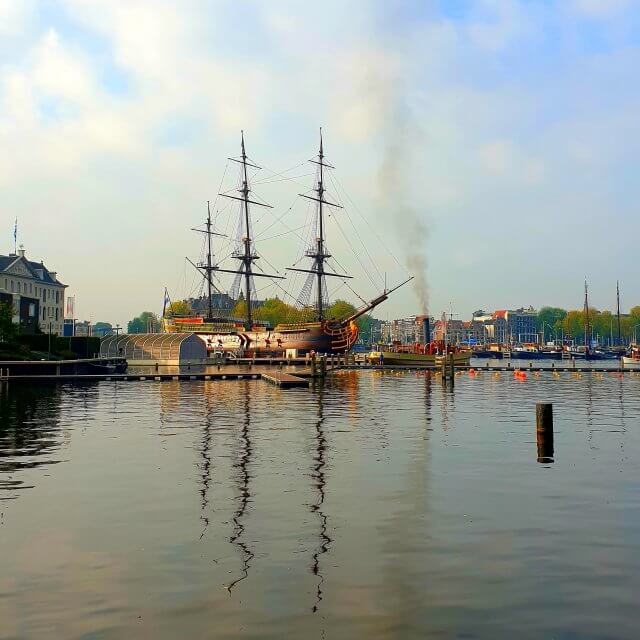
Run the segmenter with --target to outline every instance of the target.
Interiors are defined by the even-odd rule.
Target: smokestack
[[[420,316],[416,316],[416,330],[420,329],[421,338],[425,345],[431,342],[431,337],[430,320],[428,315],[422,315]]]
[[[423,328],[425,344],[429,344],[431,342],[431,338],[430,321],[429,316],[425,316],[423,320]]]

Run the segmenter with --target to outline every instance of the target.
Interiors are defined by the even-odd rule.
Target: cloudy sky
[[[310,165],[301,164],[316,153],[319,126],[324,128],[327,155],[336,168],[331,181],[334,197],[348,206],[328,220],[329,248],[356,277],[350,284],[363,297],[375,296],[378,288],[424,269],[431,314],[450,307],[463,317],[475,309],[549,304],[579,307],[583,277],[588,277],[595,306],[612,305],[616,279],[622,280],[623,308],[640,302],[637,261],[640,232],[638,162],[640,155],[640,6],[633,0],[519,0],[325,1],[321,3],[278,1],[0,0],[0,228],[4,230],[1,252],[13,250],[13,220],[18,217],[19,239],[32,259],[44,259],[77,296],[79,316],[122,323],[144,309],[160,311],[165,285],[175,299],[198,289],[184,256],[199,258],[200,238],[188,230],[203,220],[207,200],[215,201],[223,177],[234,184],[227,158],[238,154],[240,128],[245,130],[249,155],[265,169],[256,175],[255,193],[274,206],[273,211],[256,211],[256,230],[265,270],[281,270],[298,260],[307,209],[295,196],[311,186]],[[380,308],[379,317],[395,317],[420,311],[419,291],[408,286]],[[233,229],[232,211],[217,199],[219,229]],[[358,301],[343,284],[334,294]],[[287,182],[275,174],[292,168]],[[294,292],[300,281],[284,285]]]

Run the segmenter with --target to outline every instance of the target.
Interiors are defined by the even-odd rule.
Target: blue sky
[[[268,182],[268,174],[294,166],[315,154],[319,125],[324,127],[327,150],[341,184],[356,205],[329,220],[329,247],[355,275],[354,288],[365,297],[374,296],[386,275],[389,283],[424,267],[430,313],[437,315],[451,305],[463,318],[474,310],[548,304],[579,307],[583,277],[588,277],[595,306],[612,305],[616,278],[622,282],[623,307],[640,302],[637,273],[639,128],[640,7],[632,0],[481,0],[402,2],[266,2],[53,0],[0,0],[0,141],[5,152],[0,160],[1,220],[5,230],[5,252],[12,248],[12,220],[19,218],[20,238],[32,258],[43,259],[70,285],[82,317],[123,322],[144,309],[159,310],[165,285],[176,298],[194,291],[193,274],[185,267],[184,256],[198,257],[199,241],[188,229],[202,220],[205,200],[214,200],[229,156],[237,154],[240,128],[246,131],[250,154],[267,168],[256,191],[274,205],[276,218],[285,212],[311,178],[303,167],[296,183]],[[279,271],[297,260],[301,244],[294,234],[261,242],[259,249]],[[419,312],[419,292],[408,287],[379,309],[382,318]],[[295,203],[282,231],[302,225],[307,210]],[[257,214],[257,233],[274,222]],[[344,286],[335,294],[356,300]]]

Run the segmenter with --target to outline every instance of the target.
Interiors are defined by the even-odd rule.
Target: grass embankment
[[[35,335],[19,335],[8,341],[0,342],[0,361],[28,361],[77,359],[97,357],[100,350],[100,339],[95,337],[76,337],[68,338],[56,336],[51,336],[51,341],[45,333]]]

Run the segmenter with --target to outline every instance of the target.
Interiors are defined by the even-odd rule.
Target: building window
[[[59,291],[56,291],[56,303],[59,303]]]
[[[11,284],[11,291],[13,294],[14,290],[14,282],[12,279]]]
[[[55,318],[57,322],[59,318],[59,310],[56,306],[55,313]]]
[[[34,303],[30,303],[28,309],[28,314],[30,318],[35,318],[35,305]]]

